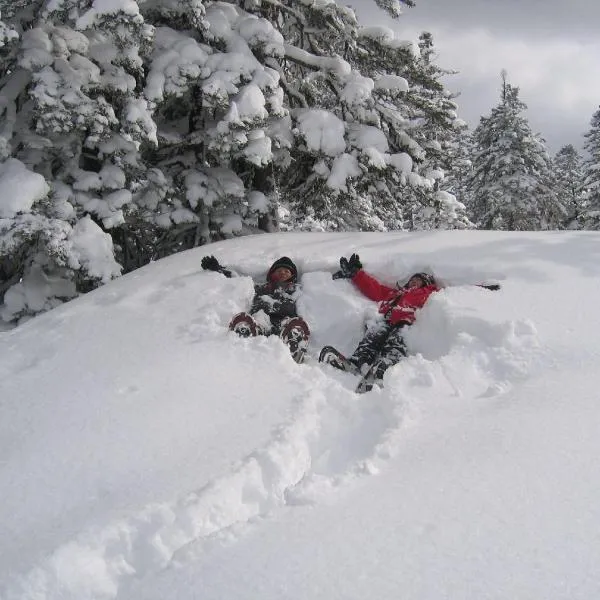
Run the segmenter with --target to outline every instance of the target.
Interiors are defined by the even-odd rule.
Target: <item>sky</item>
[[[159,260],[0,335],[0,599],[5,600],[399,600],[504,600],[508,599],[587,600],[600,597],[599,389],[597,304],[600,293],[599,232],[430,231],[414,233],[285,233],[248,236],[211,244]],[[366,269],[389,285],[423,269],[434,274],[444,289],[432,295],[405,336],[410,355],[386,373],[383,387],[357,396],[355,376],[318,363],[316,356],[325,343],[350,353],[378,308],[345,280],[331,279],[342,255],[358,252]],[[254,281],[260,281],[273,261],[286,254],[297,264],[302,288],[297,308],[312,330],[306,362],[298,366],[277,336],[241,339],[226,329],[232,315],[249,307]],[[230,278],[200,269],[201,257],[211,253],[242,276]],[[471,284],[496,281],[502,289],[492,292]]]
[[[375,8],[373,0],[353,0],[349,3],[357,10],[361,24],[388,24],[397,32],[401,38],[416,39],[420,31],[427,30],[433,33],[439,56],[438,65],[460,71],[458,75],[448,78],[447,85],[451,90],[461,92],[458,102],[460,116],[473,126],[499,102],[501,84],[500,71],[506,68],[509,82],[520,87],[522,100],[530,107],[527,114],[533,129],[546,139],[548,148],[553,153],[569,142],[581,149],[592,116],[600,105],[600,42],[597,32],[600,19],[600,3],[584,0],[508,0],[501,2],[490,0],[416,0],[416,7],[405,9],[404,15],[396,22]]]

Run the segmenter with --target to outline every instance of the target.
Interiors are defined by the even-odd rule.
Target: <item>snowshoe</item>
[[[229,329],[237,334],[241,337],[250,337],[258,335],[261,333],[260,327],[249,313],[242,312],[233,317],[229,325]]]
[[[345,356],[332,346],[324,346],[319,355],[319,362],[323,362],[332,366],[337,369],[355,374],[359,374],[360,372],[359,368],[345,357]]]
[[[293,359],[299,364],[303,362],[307,351],[310,332],[308,325],[301,317],[292,317],[284,321],[281,328],[280,337],[284,343],[288,346]]]
[[[365,393],[371,391],[376,384],[379,387],[383,387],[383,377],[388,365],[377,360],[369,369],[360,380],[355,390],[356,393]]]

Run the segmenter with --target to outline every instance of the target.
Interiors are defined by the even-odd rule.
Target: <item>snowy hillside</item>
[[[156,262],[0,336],[0,596],[1,600],[374,599],[492,599],[589,600],[600,596],[600,446],[599,365],[600,235],[595,233],[449,232],[410,233],[295,233],[247,237],[214,244]],[[340,256],[359,252],[365,268],[390,284],[420,270],[431,270],[447,286],[429,300],[407,338],[412,355],[387,373],[384,388],[356,396],[355,377],[316,363],[316,354],[325,343],[351,352],[376,306],[345,281],[330,278]],[[200,258],[210,253],[239,272],[260,279],[273,259],[288,254],[298,265],[304,290],[298,307],[313,331],[307,363],[296,365],[278,338],[239,339],[225,329],[231,315],[247,307],[253,291],[251,277],[227,278],[200,269]],[[500,281],[502,290],[493,293],[470,284]]]

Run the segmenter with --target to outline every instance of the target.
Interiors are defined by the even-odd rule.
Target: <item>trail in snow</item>
[[[511,383],[527,376],[535,357],[538,344],[534,327],[526,321],[489,322],[480,304],[487,292],[470,288],[449,289],[431,299],[407,339],[409,346],[415,354],[385,374],[385,387],[360,397],[354,394],[355,377],[315,363],[314,357],[323,343],[333,343],[347,353],[362,336],[362,322],[374,313],[374,306],[343,282],[333,282],[329,273],[310,273],[304,276],[304,294],[299,306],[314,331],[308,364],[293,368],[274,340],[230,340],[237,350],[252,353],[259,347],[280,368],[288,369],[288,377],[297,390],[289,415],[272,432],[269,440],[197,491],[186,492],[169,502],[149,504],[123,517],[86,530],[58,548],[23,577],[13,581],[3,596],[8,600],[25,599],[63,600],[87,598],[106,599],[120,595],[132,579],[196,559],[216,537],[241,535],[248,524],[284,508],[300,504],[326,502],[357,479],[380,471],[395,453],[405,426],[427,416],[428,404],[458,397],[477,401],[509,392]],[[179,331],[182,337],[223,340],[214,334],[216,327],[222,327],[231,306],[225,306],[216,311],[209,311]],[[130,297],[121,301],[137,302]],[[221,287],[232,285],[224,280]]]

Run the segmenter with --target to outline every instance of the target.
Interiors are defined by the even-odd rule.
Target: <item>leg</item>
[[[370,391],[376,384],[381,386],[383,377],[387,369],[398,362],[407,355],[406,347],[403,337],[403,328],[406,324],[403,323],[390,328],[389,334],[382,347],[379,355],[367,373],[363,376],[356,389],[356,393],[364,393]]]
[[[378,364],[375,375],[375,379],[382,379],[385,372],[389,367],[395,365],[403,358],[407,356],[407,351],[403,336],[405,324],[400,324],[392,326],[379,354]]]
[[[353,353],[348,359],[353,364],[359,369],[364,364],[371,365],[383,348],[392,327],[391,325],[384,321],[380,321],[368,330]]]

